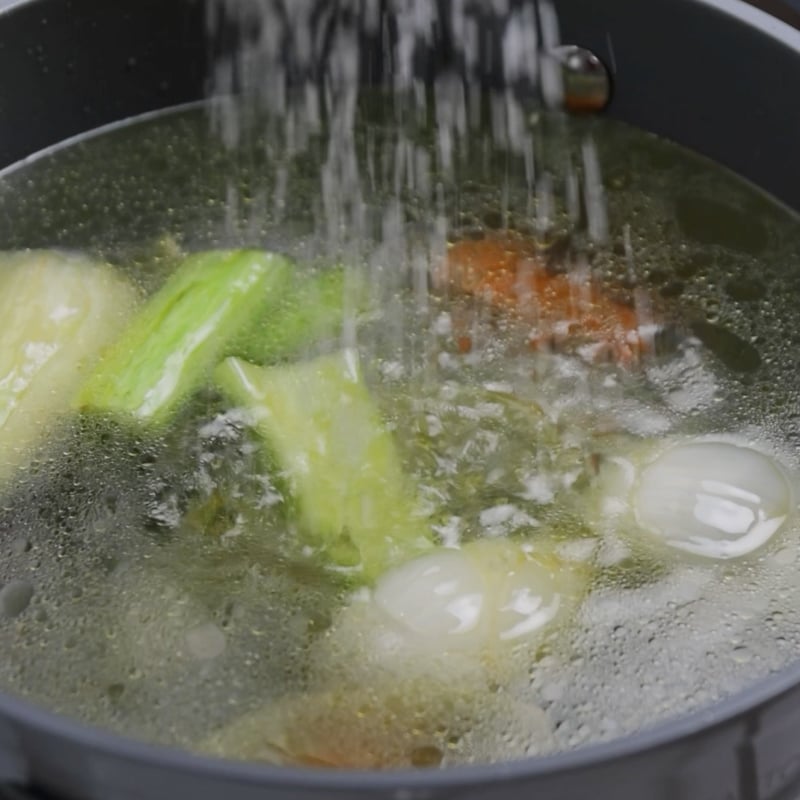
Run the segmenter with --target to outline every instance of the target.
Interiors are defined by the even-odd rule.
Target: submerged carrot
[[[648,348],[653,326],[645,324],[635,309],[609,297],[586,272],[553,274],[547,270],[541,252],[531,240],[509,231],[476,240],[460,240],[451,244],[436,277],[438,283],[456,292],[475,296],[497,310],[510,314],[531,327],[530,344],[538,348],[557,347],[569,340],[587,340],[593,344],[588,351],[593,359],[609,356],[619,363],[627,365],[634,363]],[[459,350],[468,349],[468,343],[459,336]]]

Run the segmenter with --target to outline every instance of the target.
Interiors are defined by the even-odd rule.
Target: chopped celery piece
[[[291,289],[285,293],[278,305],[272,311],[266,326],[261,319],[255,330],[251,332],[236,346],[234,354],[259,364],[272,363],[322,339],[328,339],[339,336],[348,314],[355,319],[364,314],[368,306],[368,294],[366,284],[356,272],[339,266],[324,269],[315,275],[298,275]]]
[[[134,286],[109,265],[92,262],[85,257],[52,251],[28,251],[0,255],[0,316],[3,320],[3,332],[0,341],[0,473],[4,478],[28,459],[30,450],[44,440],[55,418],[69,409],[69,399],[93,367],[102,349],[118,336],[138,302],[138,294]]]
[[[184,400],[202,383],[236,337],[275,301],[288,283],[292,266],[283,256],[260,251],[240,250],[204,252],[188,257],[144,307],[78,393],[75,403],[81,410],[91,409],[128,416],[156,425],[169,419]]]
[[[377,409],[363,381],[356,352],[348,350],[302,363],[276,367],[260,367],[236,358],[228,358],[216,369],[216,382],[231,401],[250,410],[258,433],[267,441],[287,481],[296,504],[301,528],[313,546],[320,547],[333,565],[358,572],[369,582],[392,565],[410,558],[431,546],[430,530],[417,516],[392,436],[383,425]]]

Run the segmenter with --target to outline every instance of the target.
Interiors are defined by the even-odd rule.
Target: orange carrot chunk
[[[460,240],[450,245],[435,277],[438,284],[459,293],[471,295],[490,305],[493,309],[511,315],[531,327],[530,342],[536,348],[558,347],[570,340],[587,340],[594,345],[586,351],[594,360],[609,355],[619,364],[629,365],[637,361],[646,348],[642,323],[634,308],[611,299],[588,273],[549,273],[541,254],[532,241],[509,231],[478,240]]]

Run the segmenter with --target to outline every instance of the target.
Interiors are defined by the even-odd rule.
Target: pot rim
[[[439,770],[339,770],[324,768],[310,769],[233,760],[145,742],[50,711],[30,701],[0,692],[0,713],[43,732],[115,758],[230,780],[246,784],[267,784],[355,792],[406,789],[434,790],[464,785],[496,784],[584,769],[603,763],[608,764],[711,731],[739,720],[743,730],[750,713],[790,692],[800,684],[800,661],[790,667],[707,708],[657,723],[651,727],[608,741],[553,754],[490,764],[458,765]]]

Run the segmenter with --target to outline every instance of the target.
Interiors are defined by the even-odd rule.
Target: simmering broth
[[[346,264],[351,313],[280,360],[295,365],[346,349],[359,355],[364,381],[413,491],[417,524],[431,535],[430,554],[476,552],[475,563],[456,566],[453,581],[483,580],[497,557],[503,574],[530,569],[467,543],[531,545],[562,608],[531,637],[503,643],[503,624],[454,644],[418,574],[401,571],[419,554],[414,550],[367,581],[303,534],[279,447],[266,448],[246,411],[217,388],[210,372],[164,428],[66,407],[1,487],[0,686],[87,722],[153,741],[241,757],[337,766],[429,766],[524,757],[610,739],[714,702],[793,662],[797,652],[797,420],[796,357],[800,324],[792,299],[799,285],[800,233],[795,216],[725,171],[674,146],[608,120],[582,121],[544,113],[527,121],[534,142],[547,143],[553,194],[532,180],[526,155],[497,149],[478,131],[473,146],[455,152],[450,170],[436,169],[438,141],[423,124],[403,151],[383,116],[380,98],[363,97],[354,149],[359,189],[319,185],[329,155],[321,134],[296,155],[256,132],[227,147],[208,129],[207,107],[184,108],[126,123],[7,170],[0,183],[0,242],[4,250],[56,247],[111,262],[144,296],[152,296],[176,269],[184,252],[246,246],[286,253],[304,275]],[[703,553],[680,546],[709,534],[739,540],[742,512],[773,526],[741,555],[712,544]],[[522,289],[482,284],[485,250],[497,241]],[[697,502],[692,479],[710,496],[711,510],[673,520],[670,509]],[[478,273],[476,289],[455,264],[444,276],[442,261],[458,247]],[[384,612],[416,628],[408,649],[401,633],[387,645]],[[739,488],[721,512],[709,481]],[[367,286],[369,312],[357,315],[352,291]],[[597,291],[591,305],[602,318],[596,326],[579,297]],[[260,335],[268,336],[276,310],[259,320]],[[402,594],[409,585],[419,594],[419,608]],[[487,608],[493,601],[486,586],[476,591]],[[331,731],[352,730],[331,748]],[[358,435],[348,430],[343,453]]]

